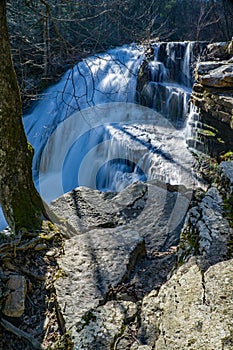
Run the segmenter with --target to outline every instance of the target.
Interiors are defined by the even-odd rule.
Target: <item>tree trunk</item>
[[[12,61],[6,16],[6,0],[0,0],[0,50],[1,54],[0,71],[0,199],[5,217],[9,225],[14,231],[18,231],[21,227],[30,228],[36,228],[40,227],[43,208],[42,201],[35,188],[33,183],[31,171],[32,157],[33,152],[31,147],[27,142],[22,122],[22,109],[20,93],[15,72]]]

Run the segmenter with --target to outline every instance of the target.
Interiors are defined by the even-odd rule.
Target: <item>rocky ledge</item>
[[[158,290],[165,281],[176,262],[175,254],[179,239],[180,230],[191,199],[192,191],[182,186],[172,186],[156,181],[145,183],[140,182],[133,184],[118,194],[114,193],[108,194],[82,187],[64,195],[52,203],[52,208],[58,216],[62,215],[75,230],[66,240],[64,248],[64,254],[58,260],[61,271],[61,277],[56,280],[55,285],[57,297],[66,325],[67,329],[71,331],[76,349],[101,349],[122,348],[127,349],[134,341],[133,332],[136,340],[137,322],[142,298],[154,289]],[[124,345],[120,345],[120,338],[130,323],[136,329],[124,339]]]
[[[195,74],[196,82],[193,87],[191,99],[192,103],[198,108],[199,116],[199,120],[197,124],[197,135],[196,146],[199,150],[208,152],[213,156],[218,156],[223,153],[233,149],[233,42],[228,43],[209,44],[197,65]]]
[[[233,162],[224,162],[219,166],[216,181],[208,190],[191,199],[192,191],[181,186],[169,186],[157,181],[146,183],[135,183],[118,194],[105,194],[85,188],[79,188],[61,197],[52,203],[52,208],[58,216],[65,213],[67,222],[73,226],[72,234],[66,239],[63,255],[58,258],[60,269],[60,276],[55,283],[57,298],[66,326],[66,330],[71,332],[74,348],[78,350],[115,349],[119,350],[186,349],[231,349],[233,327],[231,321],[233,308],[232,303],[233,288],[231,282],[233,275],[231,242],[233,233],[231,211],[226,215],[226,205],[232,202],[232,172]],[[187,209],[188,213],[184,222]]]

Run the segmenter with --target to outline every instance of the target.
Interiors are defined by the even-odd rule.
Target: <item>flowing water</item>
[[[33,164],[33,175],[36,186],[44,199],[49,202],[66,192],[78,186],[84,186],[105,191],[120,191],[130,183],[140,180],[144,181],[157,179],[174,184],[183,184],[190,187],[194,184],[191,171],[192,157],[186,146],[186,121],[189,97],[191,92],[192,80],[191,66],[194,43],[186,43],[172,43],[154,44],[154,58],[149,65],[150,80],[142,92],[147,102],[147,107],[139,106],[135,101],[138,73],[145,56],[143,48],[135,45],[121,47],[86,59],[68,71],[58,83],[46,90],[30,113],[24,117],[24,125],[28,139],[35,149]],[[1,218],[0,230],[6,225]]]

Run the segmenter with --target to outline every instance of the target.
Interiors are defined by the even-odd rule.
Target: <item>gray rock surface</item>
[[[205,269],[211,265],[212,265],[227,258],[228,254],[228,243],[233,232],[229,222],[224,214],[224,202],[219,190],[215,187],[211,187],[198,205],[191,208],[188,212],[183,229],[182,229],[180,246],[178,253],[180,262],[187,261],[191,255],[199,255],[201,266]]]
[[[25,307],[25,300],[27,288],[26,283],[26,281],[24,277],[20,275],[16,275],[10,274],[6,286],[10,291],[10,292],[5,302],[5,304],[2,311],[4,315],[8,316],[9,317],[21,317],[24,311]]]
[[[201,57],[201,61],[197,64],[195,78],[196,76],[196,82],[193,87],[191,98],[192,103],[199,108],[199,120],[202,123],[197,124],[196,135],[197,144],[200,150],[218,157],[228,151],[233,149],[233,121],[232,117],[233,103],[233,72],[232,49],[232,41],[229,43],[224,43],[208,45],[204,55]]]
[[[226,197],[229,198],[233,195],[233,161],[224,161],[220,163],[219,170],[220,175],[221,183],[223,187],[226,191]],[[233,198],[232,199],[233,201]]]
[[[147,249],[150,251],[159,250],[165,250],[174,245],[177,245],[179,241],[180,230],[192,196],[192,190],[189,190],[181,186],[177,186],[176,191],[168,190],[167,187],[156,181],[147,183],[148,189],[147,198],[144,209],[139,214],[136,218],[129,223],[129,227],[135,227],[139,233],[145,240]]]
[[[120,331],[122,321],[116,322],[114,330],[108,326],[113,324],[112,317],[107,313],[106,304],[109,297],[109,291],[115,290],[119,297],[111,296],[121,302],[125,300],[132,300],[132,296],[127,289],[127,283],[119,294],[117,289],[123,282],[130,281],[132,286],[130,290],[136,289],[133,299],[142,298],[144,294],[154,288],[158,288],[166,279],[176,261],[173,246],[178,245],[180,229],[193,192],[182,186],[171,186],[158,181],[148,183],[136,183],[128,187],[118,194],[106,194],[84,188],[79,188],[65,195],[53,202],[52,208],[58,216],[66,215],[67,223],[74,228],[70,238],[65,241],[64,254],[58,260],[61,271],[61,277],[56,280],[55,285],[57,297],[68,330],[70,329],[77,345],[77,349],[109,349],[109,343]],[[85,330],[77,331],[77,323],[79,326],[90,312],[96,312],[101,315],[97,333],[105,332],[102,339],[99,335],[93,338],[92,329],[85,326]],[[119,340],[119,349],[125,349],[127,338]],[[120,312],[118,303],[115,317],[122,319],[124,313]],[[92,344],[86,339],[85,332],[97,342]],[[76,236],[74,230],[78,230]]]
[[[77,323],[74,332],[75,337],[74,346],[74,350],[96,350],[113,349],[113,346],[118,343],[124,331],[126,324],[131,320],[135,318],[138,312],[137,306],[134,303],[125,301],[119,302],[114,301],[110,301],[101,307],[98,307],[94,310],[90,311],[81,321],[82,322]]]
[[[227,64],[230,62],[226,61],[207,61],[205,62],[201,62],[197,64],[196,70],[196,74],[199,75],[203,75],[207,74],[207,76],[210,72],[211,71],[217,69],[223,65],[223,64]]]
[[[81,234],[94,228],[115,227],[119,225],[126,224],[134,230],[137,230],[141,236],[145,239],[146,245],[152,249],[160,249],[174,245],[178,242],[180,229],[192,195],[192,190],[187,189],[183,186],[170,186],[158,181],[152,181],[146,184],[139,182],[131,185],[116,195],[103,193],[96,190],[92,190],[84,187],[78,188],[64,195],[52,202],[52,208],[58,216],[62,217]]]
[[[97,227],[114,227],[125,223],[136,216],[137,216],[139,211],[143,210],[147,196],[147,185],[144,183],[138,182],[126,188],[118,194],[114,193],[104,193],[97,190],[93,190],[86,187],[81,187],[77,188],[72,191],[65,194],[52,202],[51,207],[58,216],[63,218],[68,221],[68,223],[74,227],[77,233],[83,233]],[[127,209],[127,214],[123,211]]]
[[[233,65],[232,63],[224,64],[224,61],[221,66],[217,68],[210,70],[208,74],[200,75],[199,80],[202,85],[216,88],[223,87],[225,88],[233,86]]]
[[[233,274],[233,260],[221,262],[209,268],[204,275],[198,266],[194,262],[183,265],[171,278],[167,283],[162,286],[158,295],[153,291],[143,300],[141,316],[141,328],[139,333],[142,343],[152,346],[155,350],[186,349],[199,350],[232,349],[233,344],[233,340],[232,336],[233,332],[232,318],[233,306],[232,300],[233,292],[232,280]]]
[[[104,226],[115,226],[119,221],[119,214],[117,210],[111,203],[111,199],[109,200],[106,194],[96,190],[92,190],[88,188],[84,187],[80,187],[66,194],[65,194],[52,202],[51,208],[53,209],[58,216],[63,218],[66,220],[76,229],[77,233],[83,233],[95,227]]]
[[[80,322],[85,312],[97,306],[105,300],[109,286],[115,286],[126,279],[137,261],[145,254],[144,242],[137,232],[122,226],[122,227],[106,229],[96,229],[67,240],[64,249],[64,255],[58,260],[62,273],[62,277],[57,279],[55,284],[58,301],[61,307],[66,324],[68,328],[72,327],[78,322]]]

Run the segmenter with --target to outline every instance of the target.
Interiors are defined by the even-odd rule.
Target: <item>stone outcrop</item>
[[[198,255],[200,258],[200,263],[203,269],[205,269],[211,265],[228,258],[228,245],[233,233],[230,223],[225,216],[224,205],[224,198],[216,187],[211,187],[207,192],[204,197],[198,205],[194,206],[189,210],[181,235],[181,240],[179,246],[179,250],[178,254],[180,263],[186,261],[193,255]]]
[[[212,44],[207,46],[205,53],[201,58],[201,62],[198,63],[196,69],[196,82],[193,87],[193,91],[191,97],[193,104],[198,107],[200,118],[197,133],[197,144],[199,149],[209,152],[212,156],[218,156],[223,153],[233,149],[233,60],[232,43],[221,43],[223,44],[216,45]]]
[[[222,191],[223,191],[225,196],[228,200],[230,204],[233,204],[233,162],[231,161],[224,161],[220,163],[219,170],[219,174],[222,187]]]
[[[232,170],[233,162],[222,162],[217,169],[216,185],[211,187],[188,212],[181,236],[178,252],[178,265],[182,265],[160,289],[158,294],[156,289],[143,298],[140,316],[141,321],[138,336],[140,343],[149,346],[150,350],[155,349],[159,350],[166,349],[201,349],[205,350],[220,349],[231,349],[233,345],[232,339],[233,329],[231,318],[233,289],[230,282],[233,276],[232,243],[233,232],[232,223]],[[135,344],[135,350],[140,348]]]
[[[136,304],[132,302],[128,301],[123,301],[119,302],[115,301],[108,301],[105,305],[98,307],[94,310],[89,311],[82,320],[81,322],[76,325],[75,336],[75,340],[74,345],[75,349],[84,350],[109,349],[112,349],[113,344],[115,343],[118,338],[119,342],[118,343],[120,347],[121,334],[122,335],[126,327],[125,325],[135,319],[138,312],[138,308]],[[129,347],[127,345],[121,349],[126,349]]]
[[[57,292],[58,301],[63,311],[63,316],[66,322],[66,326],[69,328],[79,323],[88,311],[96,307],[105,300],[110,286],[114,287],[128,278],[131,271],[135,265],[145,253],[144,241],[135,230],[133,231],[122,226],[122,227],[106,229],[96,229],[70,239],[66,243],[64,250],[64,255],[59,260],[59,264],[62,271],[62,277],[57,280],[55,284]]]
[[[179,223],[184,221],[176,215],[181,212],[181,207],[191,202],[187,190],[181,186],[170,186],[157,182],[133,184],[118,194],[104,194],[84,188],[80,188],[61,197],[52,204],[58,215],[67,211],[67,220],[75,224],[73,213],[76,204],[74,197],[78,196],[84,198],[75,226],[78,234],[74,234],[65,242],[64,253],[59,259],[61,277],[55,282],[57,297],[67,328],[71,332],[76,350],[112,349],[121,350],[164,350],[177,349],[208,350],[219,349],[230,350],[233,345],[232,340],[233,328],[232,324],[233,262],[230,242],[232,238],[232,218],[226,215],[225,207],[232,199],[232,171],[233,162],[222,162],[216,171],[218,175],[215,183],[195,203],[189,210],[183,227],[177,255],[178,259],[176,264],[176,249],[172,250],[179,240],[176,231],[181,229]],[[90,211],[93,195],[96,203],[103,203],[100,209],[98,204]],[[89,217],[92,225],[88,228]],[[177,202],[177,195],[182,198]]]
[[[228,350],[232,349],[233,343],[232,337],[233,327],[231,321],[233,309],[232,299],[233,287],[231,283],[231,279],[233,275],[233,261],[229,260],[217,264],[211,267],[203,274],[199,267],[194,261],[184,264],[171,278],[166,284],[162,286],[157,297],[152,291],[143,301],[141,315],[141,328],[139,333],[141,342],[145,343],[151,347],[150,349],[162,350],[179,349],[206,350],[221,349]]]
[[[58,216],[62,217],[67,220],[69,224],[75,228],[78,234],[82,234],[96,228],[104,228],[115,227],[125,225],[133,230],[138,231],[139,235],[144,238],[147,247],[150,251],[167,249],[172,245],[178,244],[179,238],[179,234],[181,226],[192,196],[192,189],[188,189],[183,186],[172,186],[155,180],[147,183],[138,182],[126,188],[118,194],[109,194],[83,187],[80,187],[52,202],[52,207]]]
[[[58,259],[61,277],[56,280],[55,285],[57,298],[68,330],[72,332],[76,349],[110,349],[110,345],[123,334],[127,323],[134,320],[138,311],[137,301],[154,288],[159,288],[166,279],[176,261],[175,257],[176,247],[179,241],[179,234],[193,192],[183,186],[171,186],[158,181],[153,181],[148,183],[135,183],[128,187],[118,194],[113,193],[107,194],[82,187],[64,195],[52,203],[52,207],[58,216],[63,216],[73,228],[71,236],[67,239],[64,248],[64,255]],[[129,318],[127,310],[134,310],[135,315]],[[122,349],[128,349],[123,345]]]
[[[233,288],[231,283],[233,276],[233,209],[233,162],[224,161],[218,166],[214,165],[214,175],[211,183],[206,191],[202,190],[192,200],[192,190],[179,186],[171,186],[158,181],[133,184],[119,193],[103,193],[85,188],[79,188],[61,197],[52,203],[52,208],[58,216],[65,217],[68,226],[73,228],[65,243],[63,256],[59,257],[60,276],[55,283],[57,297],[67,328],[71,333],[74,343],[74,349],[93,350],[166,350],[176,349],[209,350],[218,349],[229,350],[233,348],[232,302]],[[207,47],[205,61],[198,64],[196,72],[197,81],[192,94],[192,102],[199,108],[198,141],[203,148],[220,159],[222,154],[233,149],[233,75],[232,50],[230,45],[224,43]]]

